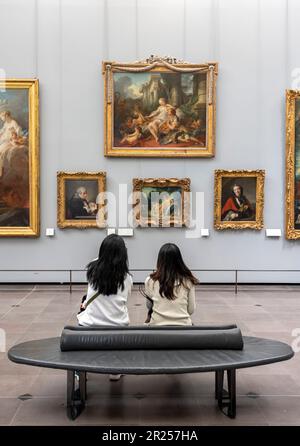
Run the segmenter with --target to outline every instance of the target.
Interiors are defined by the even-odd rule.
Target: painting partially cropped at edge
[[[294,172],[295,190],[294,215],[294,219],[295,229],[300,230],[300,99],[299,97],[295,99],[295,174]]]
[[[286,177],[285,216],[286,238],[289,239],[300,239],[300,91],[296,90],[286,90],[286,171],[285,173]]]
[[[38,91],[38,80],[12,80],[0,81],[0,236],[39,236],[39,153]]]

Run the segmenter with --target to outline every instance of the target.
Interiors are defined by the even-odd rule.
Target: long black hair
[[[98,259],[91,262],[87,265],[87,279],[94,289],[104,295],[116,294],[118,289],[119,288],[124,289],[124,280],[129,272],[127,250],[123,239],[119,236],[115,234],[111,234],[104,239],[100,247]]]
[[[187,283],[189,282],[194,285],[198,284],[198,280],[193,275],[184,262],[179,248],[174,243],[166,243],[160,249],[157,261],[157,270],[150,275],[153,281],[159,281],[159,292],[161,296],[171,300],[175,300],[174,291],[174,287],[182,285],[187,288]]]

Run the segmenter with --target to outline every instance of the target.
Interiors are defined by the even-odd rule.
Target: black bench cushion
[[[151,327],[147,326],[113,327],[80,327],[66,326],[62,332],[60,345],[62,351],[99,350],[138,350],[149,349],[153,350],[188,349],[218,349],[243,350],[243,339],[240,329],[233,325],[226,326],[187,326],[183,327],[165,326],[161,326]]]

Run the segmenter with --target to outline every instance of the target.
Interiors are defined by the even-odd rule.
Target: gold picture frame
[[[148,59],[131,63],[123,63],[104,61],[101,66],[104,79],[104,134],[105,156],[110,157],[177,157],[181,158],[196,157],[213,157],[215,153],[216,98],[216,80],[218,72],[218,64],[214,62],[202,64],[189,63],[169,57],[160,57],[151,55]],[[132,115],[138,116],[137,120],[131,119],[130,123],[122,121],[122,126],[118,127],[114,124],[114,116],[118,109],[122,110],[121,106],[115,106],[114,75],[134,76],[138,74],[146,76],[148,72],[152,76],[167,76],[167,72],[179,75],[188,74],[192,75],[199,74],[198,78],[194,77],[192,82],[199,83],[195,94],[198,102],[193,104],[194,118],[187,118],[183,125],[179,126],[180,120],[177,116],[175,101],[165,105],[173,116],[177,123],[177,128],[181,129],[181,134],[174,131],[169,130],[174,142],[166,141],[164,146],[156,140],[157,136],[153,119],[140,113]],[[126,141],[122,144],[122,136],[115,137],[115,128],[120,128],[126,124],[132,127],[125,127],[125,130],[129,128],[133,131],[130,142]],[[150,144],[149,147],[137,145],[133,148],[132,143],[137,144],[142,132],[145,133],[146,126],[146,140],[142,144]],[[156,108],[158,104],[159,92],[161,90],[163,83],[158,84],[158,79],[153,79],[156,83],[155,98]],[[133,84],[135,96],[139,87],[149,89],[151,85],[149,79],[149,88],[143,84]],[[148,106],[150,100],[147,91],[142,98],[146,97]],[[151,141],[158,146],[151,148]],[[181,115],[188,117],[189,115],[181,111]],[[188,132],[186,122],[189,122],[190,127]],[[205,80],[201,83],[200,75]],[[149,118],[152,126],[150,131]],[[148,125],[143,122],[148,119]],[[178,138],[183,139],[179,144]],[[142,121],[145,125],[139,126]],[[165,101],[168,93],[165,93]],[[146,141],[150,136],[150,142]],[[133,136],[137,132],[136,138]],[[201,139],[205,139],[205,144]],[[195,147],[191,147],[192,143]]]
[[[298,200],[296,188],[299,183],[296,173],[299,168],[297,165],[297,151],[299,151],[299,158],[300,156],[300,129],[298,129],[300,121],[300,90],[286,90],[286,144],[285,167],[285,234],[287,239],[294,240],[300,239],[300,225],[298,222],[300,211],[296,218],[296,205],[298,210],[297,202]],[[298,120],[296,115],[299,115]]]
[[[79,229],[94,228],[105,228],[107,218],[106,211],[106,200],[104,195],[97,200],[98,194],[106,192],[106,172],[101,171],[96,173],[88,172],[57,172],[57,224],[59,228],[75,228]],[[83,199],[78,194],[78,189],[84,189],[92,193],[94,201],[89,201],[88,195]]]
[[[190,178],[133,178],[133,211],[134,225],[142,227],[188,227],[190,220]],[[157,196],[157,201],[153,200],[153,192],[159,194],[166,193],[168,196],[160,195]],[[177,205],[175,205],[176,201],[176,194],[180,193],[177,196]],[[173,205],[173,214],[171,209]],[[166,205],[163,210],[164,203]]]
[[[216,230],[233,229],[250,229],[259,230],[263,228],[264,187],[265,174],[265,170],[225,170],[219,169],[215,171],[215,179],[214,192],[215,196],[214,213],[214,226]],[[234,191],[240,195],[240,197],[235,196]],[[253,197],[248,199],[247,196]]]
[[[0,213],[2,226],[0,222],[0,237],[36,237],[40,236],[39,171],[39,84],[37,79],[6,79],[0,81],[0,113],[5,119],[0,130],[0,135],[4,137],[0,140],[1,150],[0,173]],[[5,138],[1,132],[4,128],[6,123],[6,130],[11,132],[11,139]],[[9,217],[5,217],[6,212]]]

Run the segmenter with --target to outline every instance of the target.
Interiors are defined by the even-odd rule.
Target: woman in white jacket
[[[87,278],[88,282],[87,299],[82,303],[81,311],[77,316],[79,325],[90,327],[97,326],[125,326],[129,325],[129,318],[127,306],[127,299],[131,293],[132,283],[132,278],[129,272],[127,250],[123,239],[117,235],[113,234],[106,237],[101,244],[98,258],[92,261],[87,267]],[[121,375],[112,375],[111,379],[117,380]]]
[[[145,281],[145,292],[147,296],[147,307],[152,313],[149,322],[150,325],[192,325],[191,316],[195,309],[195,286],[198,282],[184,262],[179,249],[174,243],[167,243],[161,247],[158,255],[157,268]]]

